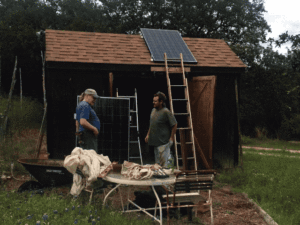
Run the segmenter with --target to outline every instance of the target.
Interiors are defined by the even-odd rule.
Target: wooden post
[[[20,99],[21,111],[22,109],[22,83],[21,72],[21,68],[19,68],[20,76]]]
[[[181,152],[183,164],[183,170],[188,170],[187,156],[186,147],[186,143],[185,130],[183,129],[179,129],[180,137],[181,148]]]
[[[44,101],[44,114],[40,130],[39,137],[37,145],[37,158],[40,158],[40,152],[43,139],[44,135],[44,122],[46,117],[47,107],[46,97],[45,80],[45,57],[44,59],[43,54],[41,51],[42,62],[43,66],[42,71],[43,84]]]
[[[15,59],[15,63],[12,79],[11,86],[9,94],[7,109],[5,110],[4,117],[3,133],[3,137],[5,137],[7,127],[8,117],[9,112],[11,108],[11,100],[14,87],[14,86],[16,82],[16,78],[17,64],[17,55]]]
[[[2,86],[1,79],[1,54],[0,56],[0,96],[2,93],[2,87],[1,84]]]
[[[236,110],[237,116],[238,132],[239,143],[238,147],[239,151],[238,150],[239,154],[239,158],[241,167],[243,168],[243,153],[241,141],[241,137],[240,124],[239,105],[239,100],[238,102],[239,97],[238,90],[238,80],[236,79],[238,79],[236,76],[235,81],[235,87],[236,103]]]
[[[110,93],[110,97],[113,97],[113,74],[111,71],[109,74],[109,81]]]

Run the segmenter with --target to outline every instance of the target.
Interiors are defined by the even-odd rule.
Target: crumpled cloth
[[[111,162],[108,156],[103,156],[103,154],[98,154],[93,150],[84,150],[81,148],[77,147],[72,150],[71,155],[66,156],[64,162],[64,166],[69,172],[73,174],[73,184],[71,189],[70,194],[78,196],[84,188],[90,186],[92,182],[96,181],[98,176],[102,177],[106,176],[108,169],[112,168]],[[80,169],[84,176],[82,177],[76,173],[77,168]]]
[[[122,166],[121,174],[126,177],[130,179],[141,180],[145,179],[149,179],[153,176],[154,172],[153,170],[157,170],[162,168],[161,166],[157,164],[151,165],[144,165],[142,166],[136,163],[125,161],[124,162]]]

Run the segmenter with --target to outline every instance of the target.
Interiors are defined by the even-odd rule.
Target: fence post
[[[17,55],[15,59],[15,63],[12,79],[11,86],[9,94],[8,103],[7,107],[4,113],[4,117],[3,132],[3,137],[5,137],[7,126],[8,119],[8,115],[10,111],[11,107],[11,100],[14,87],[14,86],[16,82],[16,78],[17,62]]]
[[[21,68],[19,68],[20,76],[20,97],[21,111],[22,109],[22,83],[21,72]]]
[[[47,109],[46,95],[45,82],[45,59],[43,55],[43,52],[41,52],[42,64],[43,64],[42,71],[43,85],[44,101],[44,113],[42,122],[40,130],[39,137],[37,145],[37,158],[39,158],[40,152],[41,147],[44,135],[44,123],[46,115]]]

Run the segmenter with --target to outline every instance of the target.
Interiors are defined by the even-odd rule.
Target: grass
[[[18,193],[14,191],[9,192],[1,190],[0,193],[0,211],[3,212],[2,217],[2,222],[7,225],[24,224],[47,224],[51,225],[60,224],[58,225],[67,224],[90,224],[94,225],[99,224],[103,225],[107,224],[112,225],[123,224],[121,225],[151,224],[151,220],[143,217],[129,218],[114,210],[109,207],[102,207],[102,200],[94,197],[91,206],[86,203],[88,196],[81,195],[78,199],[74,198],[70,195],[65,195],[62,193],[56,193],[57,189],[53,189],[51,190],[45,190],[44,194],[38,194],[34,192]]]
[[[283,140],[275,139],[265,139],[251,138],[246,136],[242,136],[242,145],[250,146],[255,147],[259,146],[260,147],[270,148],[283,149],[289,149],[300,150],[300,143],[296,143]]]
[[[281,151],[260,151],[249,149],[242,149],[245,153],[243,157],[244,163],[244,171],[238,170],[223,172],[216,178],[219,182],[226,183],[232,185],[234,192],[243,192],[248,194],[248,197],[252,199],[263,209],[280,225],[291,225],[300,224],[300,203],[300,169],[299,167],[300,159],[295,157],[300,157],[300,154],[285,151],[286,147],[291,148],[295,144],[289,145],[285,142],[276,140],[266,140],[262,141],[257,139],[251,140],[247,137],[248,145],[253,146],[258,146],[270,148],[275,148],[273,147],[284,149]],[[268,155],[258,154],[263,153]]]

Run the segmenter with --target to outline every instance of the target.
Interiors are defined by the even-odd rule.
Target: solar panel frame
[[[100,125],[101,123],[98,139],[98,154],[102,154],[109,157],[110,161],[116,161],[121,164],[125,161],[123,160],[129,161],[129,151],[130,129],[129,130],[130,122],[130,98],[105,97],[101,96],[100,98],[96,99],[94,107],[92,106],[100,120]],[[79,100],[80,96],[78,94],[77,99],[77,105],[79,104]]]
[[[154,62],[164,62],[164,53],[168,54],[167,55],[168,59],[173,59],[180,62],[180,52],[183,56],[183,63],[197,63],[197,61],[182,38],[180,33],[176,30],[151,29],[145,28],[141,28],[142,35],[151,54],[151,58],[152,58]]]

